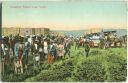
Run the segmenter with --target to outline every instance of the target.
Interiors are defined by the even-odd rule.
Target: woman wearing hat
[[[57,55],[61,58],[64,57],[64,52],[65,54],[63,42],[61,42],[58,46],[58,50],[59,48],[58,53],[60,55]]]
[[[56,50],[55,46],[54,41],[51,41],[50,45],[49,46],[49,51],[48,58],[48,62],[49,64],[53,63],[54,57],[55,55],[56,57]]]

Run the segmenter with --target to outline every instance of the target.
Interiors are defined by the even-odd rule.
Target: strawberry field
[[[12,82],[17,81],[17,82],[21,81],[26,82],[64,82],[122,82],[126,81],[127,75],[127,52],[126,48],[113,48],[103,49],[95,48],[91,48],[89,55],[89,57],[86,57],[84,52],[84,48],[75,49],[75,46],[72,46],[70,50],[70,58],[67,54],[66,57],[64,59],[60,60],[55,60],[53,64],[48,64],[46,59],[40,66],[34,67],[33,68],[32,61],[32,57],[30,54],[29,59],[29,65],[27,70],[22,74],[14,75],[16,74],[10,73],[13,71],[9,70],[7,75],[2,77],[2,81],[8,81]]]

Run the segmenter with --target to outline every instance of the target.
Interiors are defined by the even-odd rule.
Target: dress
[[[59,51],[59,56],[64,56],[64,45],[59,44],[61,45],[58,46],[59,50],[58,53]]]

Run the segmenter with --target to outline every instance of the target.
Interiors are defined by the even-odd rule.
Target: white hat
[[[1,37],[4,38],[4,36]]]

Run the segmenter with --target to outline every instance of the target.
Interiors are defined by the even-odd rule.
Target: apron
[[[63,45],[59,45],[59,56],[64,56],[64,46]]]
[[[48,54],[48,47],[47,42],[44,42],[44,53],[47,54]]]
[[[36,56],[35,59],[35,61],[39,61],[40,60],[40,56]]]
[[[48,54],[48,47],[44,47],[44,53],[47,54]]]

